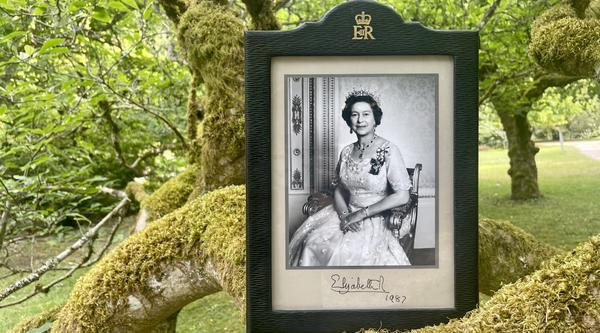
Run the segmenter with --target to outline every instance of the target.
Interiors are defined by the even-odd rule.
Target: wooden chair
[[[404,249],[405,252],[411,262],[413,262],[414,242],[417,223],[418,209],[418,197],[420,173],[422,169],[422,164],[417,163],[414,168],[407,168],[412,187],[409,192],[409,201],[405,204],[391,209],[383,214],[385,217],[388,227]],[[323,193],[320,192],[310,195],[307,201],[303,206],[303,212],[305,216],[311,216],[323,208],[333,203],[333,198],[331,194]]]

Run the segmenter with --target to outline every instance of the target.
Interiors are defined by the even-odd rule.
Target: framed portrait
[[[435,31],[414,23],[406,23],[389,7],[368,1],[352,1],[334,8],[319,22],[306,24],[294,30],[277,32],[251,31],[246,34],[247,211],[247,328],[249,332],[313,332],[356,331],[363,327],[407,329],[444,322],[474,308],[478,301],[477,270],[477,72],[478,33],[470,31]]]

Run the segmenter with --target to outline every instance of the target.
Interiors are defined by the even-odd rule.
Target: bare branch
[[[32,292],[18,300],[8,303],[0,304],[0,309],[23,303],[27,300],[41,293],[47,293],[52,287],[68,278],[72,276],[75,271],[83,266],[90,258],[93,252],[93,243],[89,243],[88,248],[88,252],[77,265],[71,268],[68,272],[44,286],[35,286]]]
[[[273,10],[275,13],[279,10],[283,8],[287,8],[291,1],[293,0],[280,0],[275,3]]]
[[[108,101],[103,100],[98,103],[99,108],[102,110],[102,117],[107,121],[110,131],[110,136],[111,142],[119,160],[120,160],[122,165],[129,169],[131,169],[124,156],[121,147],[119,137],[119,129],[117,125],[112,118],[110,106]]]
[[[112,243],[115,235],[123,221],[123,218],[120,214],[117,219],[117,221],[113,226],[109,235],[109,237],[102,249],[99,251],[95,259],[87,262],[81,267],[88,267],[92,265],[101,259],[105,253]]]
[[[480,30],[480,32],[489,21],[494,14],[499,5],[501,1],[502,0],[495,0],[490,6],[479,23],[478,24],[478,30]]]
[[[7,199],[5,206],[5,207],[0,218],[0,249],[3,247],[4,239],[8,223],[8,219],[9,211],[11,206],[11,202]]]
[[[532,74],[532,71],[528,70],[526,71],[520,72],[508,75],[503,76],[494,81],[486,91],[480,98],[479,101],[479,105],[481,105],[488,99],[489,99],[497,87],[503,83],[510,80],[527,76]]]
[[[0,294],[0,302],[11,294],[36,281],[44,274],[55,267],[61,262],[73,253],[78,250],[91,239],[95,236],[102,226],[108,222],[112,217],[114,215],[122,209],[130,202],[130,198],[125,198],[120,201],[118,205],[97,224],[89,230],[80,238],[76,242],[56,256],[48,260],[40,267],[24,278],[14,283],[3,290]]]
[[[160,146],[147,151],[138,157],[131,165],[132,168],[135,168],[142,162],[146,159],[160,154],[169,149],[175,148],[173,145],[167,144],[166,145]]]
[[[126,193],[122,191],[121,191],[106,187],[100,187],[99,190],[103,193],[105,193],[119,198],[124,199],[128,197]]]
[[[152,110],[146,106],[118,92],[111,86],[102,78],[95,77],[99,82],[107,88],[115,95],[122,99],[122,100],[130,103],[134,106],[152,115],[157,118],[170,128],[178,138],[186,151],[188,147],[186,140],[173,123],[167,119],[163,116]]]
[[[102,110],[102,116],[108,123],[111,135],[111,141],[118,158],[123,166],[135,172],[136,175],[141,175],[141,172],[137,168],[141,162],[150,157],[155,156],[165,151],[165,150],[174,147],[171,145],[166,145],[148,150],[141,155],[131,164],[128,163],[122,151],[120,143],[119,134],[119,128],[112,118],[111,111],[111,107],[108,102],[104,101],[99,102],[99,106]]]

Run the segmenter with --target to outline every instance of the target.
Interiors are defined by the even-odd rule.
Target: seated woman
[[[410,180],[399,149],[389,141],[375,134],[375,127],[381,123],[382,111],[370,92],[354,91],[346,99],[342,116],[350,128],[351,133],[356,133],[357,141],[344,147],[341,152],[337,167],[337,178],[335,182],[334,203],[324,208],[308,218],[294,234],[289,244],[289,261],[291,266],[369,266],[392,265],[411,265],[403,249],[386,224],[386,218],[381,214],[392,208],[405,204],[409,199]]]

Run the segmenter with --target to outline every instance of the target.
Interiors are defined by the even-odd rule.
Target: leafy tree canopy
[[[160,182],[177,171],[172,163],[180,163],[172,152],[184,148],[186,139],[180,134],[185,123],[185,104],[187,92],[188,71],[176,52],[173,27],[153,2],[132,0],[110,1],[81,1],[1,0],[0,5],[0,171],[0,206],[10,206],[10,229],[49,232],[66,220],[83,220],[105,211],[110,202],[99,197],[99,186],[122,188],[135,177],[145,177]]]

